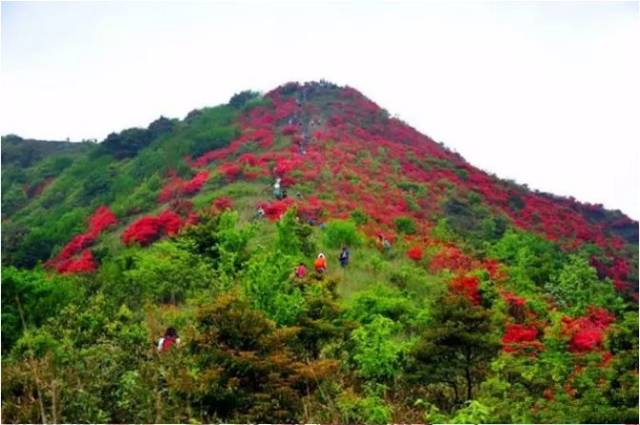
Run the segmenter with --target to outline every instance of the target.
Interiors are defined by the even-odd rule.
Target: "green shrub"
[[[358,209],[352,212],[351,215],[352,220],[358,225],[363,225],[367,223],[368,221],[368,217],[365,213]]]
[[[381,316],[403,323],[409,322],[417,313],[416,308],[411,300],[404,295],[397,289],[381,284],[377,284],[370,289],[359,292],[354,296],[346,313],[346,316],[365,324],[369,323]]]
[[[599,280],[595,269],[589,264],[588,260],[576,255],[571,255],[560,271],[549,280],[544,286],[547,291],[553,295],[559,305],[577,315],[585,314],[588,306],[593,305],[606,308],[613,311],[620,312],[624,309],[624,303],[609,280],[603,281]]]
[[[374,380],[380,382],[391,380],[395,376],[401,371],[401,367],[402,355],[405,351],[406,343],[402,343],[393,340],[393,336],[399,329],[398,324],[391,319],[378,315],[369,323],[357,329],[352,332],[352,339],[355,345],[353,352],[353,359],[357,366],[359,375],[366,379]]]
[[[324,232],[324,242],[327,247],[337,249],[344,245],[351,247],[356,247],[361,245],[363,241],[362,235],[357,231],[356,224],[350,220],[331,220],[326,225]]]
[[[386,403],[384,399],[378,395],[374,394],[370,394],[364,398],[360,397],[351,391],[347,391],[339,396],[337,405],[342,417],[344,423],[386,424],[391,422],[391,409]]]
[[[416,233],[416,225],[414,219],[410,217],[399,217],[395,219],[395,223],[397,231],[409,235]]]
[[[316,247],[311,239],[312,229],[309,225],[302,224],[296,218],[297,213],[295,208],[290,208],[282,219],[277,222],[278,237],[276,241],[277,249],[286,255],[297,256],[301,254],[308,257],[313,255],[316,251]]]
[[[135,259],[135,267],[125,272],[126,284],[132,287],[129,293],[138,293],[138,297],[131,297],[131,301],[136,301],[140,303],[149,298],[156,302],[176,304],[183,301],[189,292],[194,289],[216,288],[215,274],[212,265],[202,257],[193,255],[172,241],[162,241],[155,244],[147,250],[138,250]],[[122,292],[120,296],[125,300],[127,288],[121,288]]]
[[[296,263],[294,258],[276,251],[254,257],[248,264],[244,280],[244,287],[245,293],[256,309],[263,311],[269,318],[282,325],[293,324],[305,309],[305,301],[301,290],[294,286],[290,279]]]

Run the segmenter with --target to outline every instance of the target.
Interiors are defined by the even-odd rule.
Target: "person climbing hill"
[[[379,250],[384,252],[387,253],[390,251],[391,247],[391,243],[386,239],[382,233],[378,233],[378,237],[376,243],[377,246]]]
[[[180,344],[180,339],[174,327],[170,327],[166,329],[164,336],[159,339],[157,347],[157,352],[165,352],[169,350],[172,346]]]
[[[304,263],[301,262],[295,270],[295,277],[298,279],[303,279],[306,273],[306,268],[304,264]]]
[[[281,179],[279,176],[274,183],[273,192],[274,197],[279,200],[283,198],[283,192],[281,186]]]
[[[265,214],[265,212],[262,206],[258,206],[257,211],[256,209],[256,214],[254,217],[255,220],[259,220],[263,218]]]
[[[340,265],[344,268],[348,265],[350,256],[348,248],[344,245],[343,247],[338,259],[339,259]]]
[[[326,270],[326,259],[324,254],[323,253],[319,253],[314,263],[314,267],[317,273],[319,274],[323,274]]]

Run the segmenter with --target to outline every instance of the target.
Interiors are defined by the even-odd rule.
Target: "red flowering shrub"
[[[471,266],[471,259],[465,255],[456,247],[443,247],[431,260],[429,265],[430,271],[435,273],[447,269],[451,271],[460,272],[468,271]]]
[[[283,126],[282,130],[282,134],[285,135],[292,135],[298,132],[299,130],[298,126],[294,124],[291,124]]]
[[[504,300],[511,305],[518,306],[524,306],[525,304],[525,299],[514,294],[510,292],[505,292],[503,295]]]
[[[306,222],[318,222],[323,213],[323,208],[321,203],[319,199],[315,197],[311,196],[302,202],[298,204],[297,209],[298,216],[302,220]]]
[[[264,211],[266,216],[272,221],[278,220],[287,210],[291,206],[293,201],[289,198],[277,201],[274,201],[270,203],[266,203],[261,205]]]
[[[169,205],[169,209],[173,211],[182,216],[185,216],[191,212],[193,208],[193,204],[191,201],[183,199],[177,199],[172,201]]]
[[[274,169],[274,174],[279,177],[283,177],[284,175],[289,173],[295,169],[300,168],[301,164],[300,160],[290,159],[282,159],[278,160]]]
[[[219,197],[213,201],[213,206],[214,210],[218,211],[222,211],[227,210],[232,208],[232,200],[226,197]]]
[[[138,243],[143,246],[146,246],[162,237],[164,234],[169,235],[173,235],[177,233],[183,225],[179,215],[170,210],[165,210],[156,217],[152,216],[143,217],[130,225],[122,235],[122,240],[125,245],[129,245],[133,243]]]
[[[231,153],[228,148],[222,148],[218,149],[204,153],[194,161],[192,162],[193,166],[198,167],[202,167],[214,161],[222,159],[226,157]]]
[[[95,237],[91,234],[87,232],[79,235],[76,235],[70,242],[65,245],[56,258],[51,261],[54,263],[61,260],[65,260],[70,258],[74,255],[78,253],[92,245],[95,241]]]
[[[158,215],[157,219],[161,227],[165,234],[169,235],[173,235],[177,233],[180,229],[182,224],[180,216],[174,212],[170,210],[165,210],[159,215]]]
[[[182,180],[174,176],[167,181],[164,185],[160,191],[158,195],[158,203],[163,203],[167,202],[172,199],[180,192],[180,188],[182,184]]]
[[[421,247],[419,246],[414,246],[407,251],[407,256],[411,259],[417,262],[421,261],[423,256],[423,252]]]
[[[258,166],[259,162],[257,158],[254,154],[248,153],[247,153],[240,155],[238,158],[238,162],[249,165],[250,166],[254,166],[252,167]]]
[[[253,134],[253,138],[257,141],[259,146],[264,149],[270,148],[273,144],[274,137],[272,131],[264,129],[258,129]]]
[[[122,235],[122,240],[125,245],[129,245],[136,242],[143,246],[145,246],[153,242],[162,236],[162,227],[159,221],[156,217],[148,216],[140,219],[133,223],[126,229]]]
[[[618,257],[614,257],[612,266],[608,270],[608,275],[612,278],[617,289],[620,290],[624,289],[628,285],[627,280],[628,282],[629,267],[627,263],[624,259]]]
[[[281,182],[282,186],[286,187],[290,187],[294,185],[296,182],[292,177],[288,176],[284,176],[283,178],[282,176]]]
[[[107,206],[99,206],[88,220],[88,228],[86,232],[75,236],[72,240],[65,245],[57,256],[46,263],[47,266],[54,267],[59,273],[70,273],[76,270],[83,271],[91,271],[95,270],[95,263],[92,256],[90,263],[87,257],[92,254],[85,249],[90,247],[104,230],[117,223],[117,218]],[[77,254],[85,250],[79,260],[71,259]],[[88,267],[93,263],[93,268]]]
[[[158,196],[158,202],[161,203],[167,202],[176,197],[182,195],[192,195],[199,192],[208,179],[209,175],[209,171],[200,171],[192,179],[185,181],[174,175],[172,175],[168,182],[162,188]]]
[[[209,177],[209,171],[201,171],[195,175],[192,179],[184,183],[181,188],[181,193],[187,195],[191,195],[199,192],[203,185],[205,184]]]
[[[97,237],[102,231],[108,227],[117,223],[117,219],[114,213],[106,206],[100,206],[89,219],[89,231],[88,233]]]
[[[225,175],[228,181],[235,181],[239,176],[242,170],[241,169],[237,164],[227,163],[225,163],[219,167],[219,171]]]
[[[97,266],[92,254],[90,250],[84,250],[79,258],[74,258],[63,261],[56,266],[57,272],[63,274],[74,273],[89,273],[95,271]]]
[[[295,134],[292,138],[292,141],[294,145],[299,145],[304,141],[304,137],[303,136],[299,134]],[[298,148],[294,146],[293,151],[297,151]]]
[[[590,265],[596,269],[597,273],[599,279],[603,279],[608,276],[608,269],[607,265],[595,256],[591,256],[590,259]]]
[[[608,327],[615,319],[612,314],[601,308],[590,307],[587,315],[573,319],[566,317],[562,318],[563,324],[563,334],[570,336],[570,351],[580,353],[594,350],[600,348],[604,337],[604,333]]]
[[[524,342],[532,341],[536,339],[538,334],[538,330],[536,328],[518,324],[514,324],[506,326],[502,341],[505,344]]]
[[[187,217],[184,223],[184,226],[188,226],[196,224],[198,224],[200,220],[200,218],[198,214],[194,212],[190,212],[187,216]]]
[[[483,265],[485,269],[489,274],[490,278],[493,280],[500,280],[506,277],[505,273],[501,269],[501,264],[497,260],[493,259],[489,259],[484,261]]]
[[[503,346],[503,350],[507,352],[521,352],[528,349],[540,349],[542,345],[537,339],[538,334],[538,330],[534,327],[518,324],[511,324],[506,326],[502,340]]]
[[[508,312],[517,322],[521,323],[525,321],[527,311],[526,311],[525,307],[526,301],[525,299],[514,294],[509,292],[505,292],[501,295],[507,304]]]
[[[454,278],[451,284],[451,289],[456,293],[464,296],[473,304],[478,305],[481,301],[481,297],[479,291],[479,278],[476,276],[459,276]]]

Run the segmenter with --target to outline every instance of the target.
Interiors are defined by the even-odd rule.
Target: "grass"
[[[319,227],[314,227],[313,238],[319,252],[323,252],[327,258],[328,268],[327,277],[338,280],[337,292],[343,305],[347,304],[357,293],[369,289],[378,283],[402,289],[408,296],[427,304],[446,288],[446,277],[429,274],[422,265],[416,263],[404,256],[405,245],[401,244],[394,246],[390,255],[382,254],[372,243],[365,243],[359,247],[350,247],[350,264],[345,268],[340,267],[338,257],[341,249],[330,249],[323,245],[323,235]],[[254,221],[256,203],[263,201],[272,201],[271,188],[265,178],[254,181],[241,180],[226,184],[210,181],[201,192],[191,199],[196,210],[206,208],[218,197],[230,197],[233,201],[233,208],[239,213],[241,225],[252,222],[256,227],[256,233],[250,240],[248,248],[252,251],[271,246],[277,235],[276,223],[265,219]],[[141,216],[157,214],[167,206],[159,205],[153,210],[131,217],[115,231],[103,234],[96,245],[108,248],[111,253],[122,249],[121,235],[125,228]],[[307,262],[311,271],[313,267],[314,254]]]

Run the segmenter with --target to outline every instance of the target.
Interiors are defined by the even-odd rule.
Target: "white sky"
[[[334,2],[244,2],[226,3],[2,3],[2,60],[0,133],[47,139],[103,138],[110,132],[133,126],[145,126],[160,115],[183,118],[191,109],[225,103],[234,93],[246,89],[267,91],[285,82],[326,79],[341,85],[351,85],[412,126],[461,153],[471,164],[530,187],[622,210],[634,218],[639,219],[640,99],[640,16],[637,2],[500,3]]]

